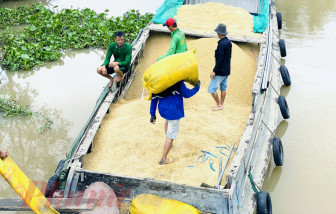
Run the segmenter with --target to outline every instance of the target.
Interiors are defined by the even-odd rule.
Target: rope
[[[251,173],[251,170],[249,170],[249,175],[248,176],[250,180],[252,188],[256,194],[257,193],[259,192],[259,191],[256,186],[255,181],[254,183],[253,177]]]
[[[265,126],[270,132],[272,135],[273,137],[274,135],[274,134],[266,124],[262,119],[262,122]]]
[[[279,97],[280,95],[277,91],[273,86],[274,85],[270,84],[271,86],[274,90]]]
[[[281,63],[274,55],[272,51],[271,54],[276,61],[277,61],[280,66],[281,64]],[[274,47],[273,49],[275,50]]]

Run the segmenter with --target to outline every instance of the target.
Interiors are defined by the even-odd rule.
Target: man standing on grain
[[[187,46],[185,36],[183,32],[177,27],[177,25],[176,21],[172,18],[168,18],[163,26],[167,26],[170,31],[172,32],[171,34],[172,38],[170,46],[168,52],[164,55],[158,58],[157,61],[158,61],[170,55],[172,55],[178,53],[182,53],[187,51]]]
[[[183,98],[190,98],[198,92],[200,88],[200,80],[193,89],[188,89],[182,80],[164,91],[158,94],[152,94],[151,104],[150,109],[150,116],[151,114],[150,122],[155,124],[156,120],[156,110],[158,106],[160,115],[166,120],[164,129],[165,129],[166,140],[165,140],[163,152],[162,156],[159,162],[159,164],[163,165],[172,163],[176,160],[173,158],[168,158],[167,156],[172,146],[174,140],[176,140],[179,129],[179,125],[180,119],[184,117],[184,109]]]
[[[226,36],[228,33],[225,24],[219,24],[215,30],[214,30],[217,34],[220,39],[218,42],[217,48],[215,52],[215,66],[212,73],[210,75],[211,80],[208,88],[208,92],[212,95],[217,105],[213,109],[213,111],[218,111],[223,109],[224,100],[225,98],[227,85],[228,81],[228,77],[230,74],[231,63],[232,45],[230,40]],[[217,93],[218,85],[220,85],[221,96],[219,101],[219,97]]]

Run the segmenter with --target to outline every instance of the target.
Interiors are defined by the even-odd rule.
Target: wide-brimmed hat
[[[214,29],[215,32],[222,35],[227,35],[228,33],[226,27],[226,25],[221,23],[215,28],[217,29]]]

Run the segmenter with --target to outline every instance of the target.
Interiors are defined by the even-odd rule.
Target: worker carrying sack
[[[160,60],[148,67],[143,76],[142,80],[144,87],[152,93],[157,94],[163,91],[177,83],[181,81],[185,81],[195,86],[199,79],[198,70],[198,66],[195,54],[196,48],[191,51],[171,55]],[[149,98],[150,100],[151,94]]]
[[[182,202],[176,200],[160,197],[156,195],[150,194],[140,194],[133,199],[131,205],[130,214],[172,214],[170,213],[179,214],[200,214],[201,212],[192,206]]]

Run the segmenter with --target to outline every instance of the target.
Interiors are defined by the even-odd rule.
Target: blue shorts
[[[213,80],[212,78],[208,87],[208,93],[216,93],[217,89],[218,89],[218,85],[220,85],[220,90],[222,91],[226,91],[228,80],[228,76],[217,76],[217,74]]]

